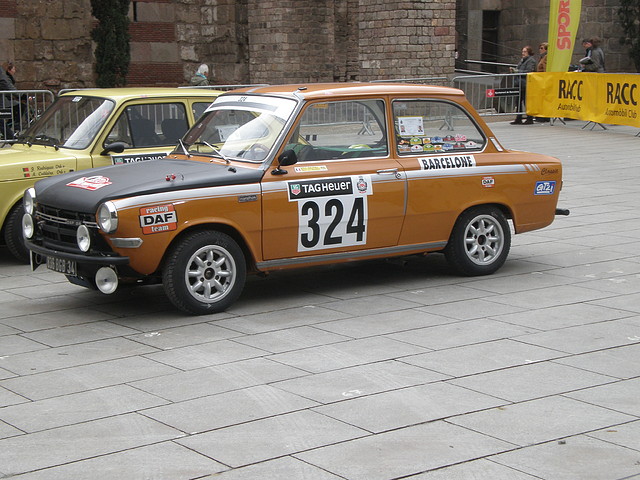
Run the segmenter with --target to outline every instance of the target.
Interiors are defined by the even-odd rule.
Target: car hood
[[[64,151],[56,149],[52,147],[34,146],[29,148],[20,145],[9,148],[4,148],[0,149],[0,181],[21,180],[27,178],[45,177],[76,170],[77,166],[76,157]]]
[[[252,183],[259,182],[263,174],[261,169],[249,168],[188,160],[172,159],[163,159],[84,170],[41,180],[36,183],[37,202],[56,208],[87,213],[93,213],[102,202],[113,199],[163,192],[217,186]]]

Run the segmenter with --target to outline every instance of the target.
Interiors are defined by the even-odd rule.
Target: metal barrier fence
[[[451,85],[462,90],[473,107],[483,116],[523,114],[523,96],[525,91],[520,88],[520,82],[527,80],[520,74],[483,74],[479,75],[462,75],[454,77]]]
[[[523,114],[521,98],[525,91],[519,88],[521,74],[476,74],[474,75],[458,75],[451,80],[447,77],[431,77],[409,78],[376,80],[371,83],[402,83],[425,84],[440,86],[452,86],[462,90],[471,104],[483,116]],[[15,136],[25,130],[55,99],[53,92],[46,90],[17,90],[15,91],[0,91],[0,146],[15,142]],[[346,112],[330,108],[325,111],[318,111],[312,123],[317,124],[343,121],[351,116],[359,122],[367,115],[356,107],[349,107],[357,109]],[[231,85],[190,86],[178,87],[185,88],[215,89],[225,91],[247,87],[267,86],[269,84],[229,84]],[[64,89],[59,94],[72,91],[85,89]]]
[[[15,90],[11,91],[0,91],[0,147],[6,143],[14,143],[16,135],[24,131],[36,119],[40,116],[47,107],[53,103],[55,97],[51,91],[45,90]]]
[[[409,83],[430,85],[443,86],[450,86],[450,81],[448,77],[421,77],[417,78],[408,78],[394,79],[374,80],[370,83]]]

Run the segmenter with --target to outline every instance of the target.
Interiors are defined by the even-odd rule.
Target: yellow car
[[[219,96],[171,154],[160,160],[66,174],[41,181],[25,192],[23,228],[33,267],[41,264],[65,275],[73,283],[112,294],[121,282],[162,282],[169,300],[178,308],[190,314],[214,313],[229,307],[242,292],[247,274],[349,261],[438,252],[444,253],[453,270],[464,275],[487,275],[502,267],[510,250],[512,227],[516,234],[551,225],[555,215],[569,212],[556,209],[562,182],[562,163],[551,156],[506,150],[458,89],[420,85],[346,84],[286,85],[238,90]]]
[[[186,131],[221,92],[212,90],[167,88],[120,88],[112,89],[78,90],[61,95],[12,147],[0,149],[0,223],[5,244],[16,258],[28,262],[28,251],[23,243],[21,222],[23,214],[22,197],[25,190],[41,178],[74,171],[114,164],[121,164],[163,157],[172,150]]]

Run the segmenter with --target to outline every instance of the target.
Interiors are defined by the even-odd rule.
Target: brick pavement
[[[565,176],[560,205],[573,211],[546,229],[517,236],[504,269],[489,278],[461,278],[452,275],[439,255],[388,262],[378,261],[279,273],[266,278],[251,278],[241,299],[226,313],[192,318],[176,312],[164,298],[161,287],[143,287],[105,296],[66,283],[59,275],[15,264],[6,251],[0,251],[0,478],[61,480],[82,479],[246,479],[367,480],[409,478],[413,480],[625,479],[640,476],[640,257],[635,248],[640,232],[640,141],[634,128],[581,129],[585,122],[514,127],[501,120],[491,127],[507,147],[551,154],[564,160]]]

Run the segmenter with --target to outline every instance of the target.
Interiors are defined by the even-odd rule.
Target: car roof
[[[402,83],[368,83],[353,82],[351,83],[320,83],[316,84],[306,83],[253,87],[236,90],[227,93],[237,93],[242,92],[258,94],[269,94],[302,97],[306,100],[311,100],[333,96],[348,96],[404,94],[412,95],[447,95],[464,96],[463,92],[457,88],[429,85]]]
[[[210,99],[225,92],[212,89],[193,88],[151,87],[125,87],[123,88],[107,88],[81,89],[65,92],[60,96],[72,96],[77,95],[97,97],[123,101],[135,98],[172,97],[201,97]]]

